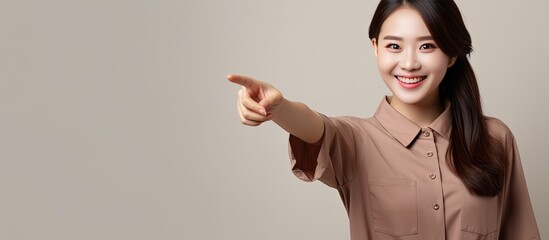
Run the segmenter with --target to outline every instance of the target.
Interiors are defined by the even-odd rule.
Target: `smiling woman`
[[[312,110],[304,104],[287,100],[278,89],[267,83],[239,75],[231,75],[227,77],[231,82],[241,85],[237,106],[242,123],[254,127],[271,120],[289,133],[290,153],[293,173],[302,180],[309,181],[319,180],[338,190],[349,216],[352,239],[540,239],[517,147],[512,133],[502,121],[485,116],[482,110],[477,80],[467,57],[472,48],[471,39],[457,6],[452,0],[382,0],[373,16],[369,33],[377,60],[379,73],[393,95],[383,98],[374,116],[366,119],[354,117],[328,117]]]
[[[411,119],[415,119],[419,125],[427,126],[437,116],[442,112],[442,108],[439,93],[439,86],[448,68],[452,66],[456,59],[445,54],[437,45],[419,13],[411,7],[404,7],[397,10],[384,21],[379,33],[370,33],[377,36],[371,36],[375,54],[376,54],[380,73],[386,84],[395,96],[391,105]],[[415,115],[411,112],[406,111],[406,105],[412,105],[421,106],[419,114]],[[424,112],[434,110],[435,112]]]
[[[425,5],[407,3],[414,7],[400,7],[387,17],[384,22],[374,20],[370,29],[370,33],[377,57],[381,76],[394,95],[391,105],[406,117],[421,126],[428,126],[442,111],[443,99],[447,98],[452,104],[452,132],[448,154],[453,154],[449,164],[470,191],[482,196],[494,196],[500,192],[503,185],[504,170],[506,166],[505,156],[501,144],[487,132],[485,120],[480,103],[480,95],[476,78],[466,56],[472,49],[470,36],[456,7],[452,14],[448,14],[446,19],[436,18],[435,9]],[[396,7],[396,4],[380,4],[379,8],[385,10]],[[452,28],[455,34],[438,30]],[[379,44],[387,48],[379,48],[376,39],[381,39]],[[445,8],[444,12],[452,12],[452,8]],[[440,49],[435,42],[436,38],[440,44]],[[452,87],[443,87],[451,83]],[[420,106],[414,109],[409,106]],[[458,65],[451,68],[457,61]],[[374,25],[381,23],[381,27]],[[449,74],[446,69],[451,69]]]

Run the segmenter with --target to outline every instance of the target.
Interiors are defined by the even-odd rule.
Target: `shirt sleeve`
[[[518,149],[514,136],[508,128],[504,125],[506,132],[505,145],[509,158],[509,168],[506,180],[506,193],[504,197],[504,209],[503,209],[500,239],[511,240],[516,240],[520,239],[529,240],[534,240],[541,239],[530,199]]]
[[[324,133],[320,144],[309,144],[290,134],[289,141],[289,152],[292,170],[295,176],[304,181],[312,181],[319,180],[329,186],[335,188],[349,182],[355,171],[356,156],[355,145],[355,137],[353,129],[354,124],[351,117],[342,117],[332,118],[319,114],[322,118],[324,122]]]

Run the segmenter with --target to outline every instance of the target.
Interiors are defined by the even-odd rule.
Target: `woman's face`
[[[427,106],[439,103],[439,86],[447,70],[453,63],[456,58],[449,58],[436,44],[422,18],[416,10],[406,7],[402,7],[391,14],[382,25],[378,39],[373,39],[374,50],[377,57],[379,71],[384,81],[393,93],[393,101],[397,101],[401,105],[412,105]]]

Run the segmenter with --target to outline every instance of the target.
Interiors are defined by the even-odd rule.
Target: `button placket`
[[[432,165],[431,166],[424,175],[430,183],[429,189],[432,187],[435,192],[431,195],[427,201],[428,205],[430,201],[430,205],[431,206],[427,205],[436,216],[439,216],[442,210],[443,204],[443,199],[441,187],[440,170],[439,160],[438,158],[437,147],[435,143],[436,138],[435,133],[430,129],[424,129],[420,134],[420,138],[426,139],[429,143],[424,150],[424,158],[428,160]]]

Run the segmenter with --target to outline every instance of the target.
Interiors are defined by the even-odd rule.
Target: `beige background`
[[[286,134],[272,123],[256,128],[241,126],[234,107],[237,88],[223,78],[230,73],[242,73],[272,82],[281,89],[288,98],[305,102],[315,109],[329,115],[371,116],[387,89],[380,79],[367,35],[367,29],[377,1],[293,0],[266,1],[262,0],[163,0],[157,1],[131,0],[1,0],[0,5],[0,240],[57,239],[348,239],[348,222],[337,192],[319,183],[302,183],[291,175],[287,155]],[[459,0],[459,4],[474,40],[475,52],[471,58],[479,78],[486,112],[505,121],[516,135],[521,151],[529,188],[542,236],[549,237],[549,197],[547,169],[548,103],[549,14],[549,2],[543,0],[517,1],[486,0],[480,1]]]

